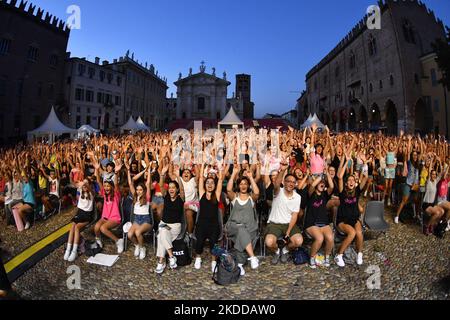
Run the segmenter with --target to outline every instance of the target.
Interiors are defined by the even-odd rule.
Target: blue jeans
[[[151,220],[149,215],[135,215],[134,222],[136,224],[140,225],[140,226],[144,224],[151,224]]]

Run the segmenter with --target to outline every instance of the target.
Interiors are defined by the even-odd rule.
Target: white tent
[[[139,130],[144,131],[150,131],[150,128],[147,126],[145,124],[141,118],[140,115],[138,119],[137,118],[136,124],[139,128]]]
[[[83,125],[77,130],[78,132],[78,137],[83,137],[87,135],[94,134],[96,134],[100,132],[101,131],[94,128],[89,125]]]
[[[76,134],[77,130],[68,127],[63,124],[58,118],[52,105],[51,110],[47,118],[43,124],[38,128],[27,133],[28,139],[30,141],[38,137],[48,137],[50,143],[54,142],[56,136],[60,136],[60,135],[69,133],[71,136]]]
[[[319,119],[315,113],[314,116],[310,116],[312,115],[310,114],[307,120],[302,124],[301,129],[308,128],[309,128],[314,124],[316,124],[317,128],[322,129],[326,128],[325,127],[321,121]]]
[[[218,123],[218,129],[230,127],[235,128],[244,128],[244,124],[237,115],[234,110],[232,106],[229,111],[225,117],[224,116],[223,120]]]
[[[132,133],[136,133],[137,131],[141,130],[137,124],[134,120],[132,116],[130,116],[129,120],[120,128],[120,132],[123,133],[128,132]]]

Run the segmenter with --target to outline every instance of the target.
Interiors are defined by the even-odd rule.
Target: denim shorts
[[[164,198],[160,196],[153,196],[152,200],[152,204],[158,205],[163,204],[164,204]]]
[[[134,222],[136,224],[140,225],[140,226],[144,224],[151,224],[151,220],[149,215],[135,215]]]
[[[395,168],[385,168],[385,179],[394,179],[395,177]]]

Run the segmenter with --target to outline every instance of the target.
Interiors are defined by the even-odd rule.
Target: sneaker
[[[387,206],[390,207],[391,205],[391,200],[389,197],[387,201]]]
[[[100,248],[103,248],[103,244],[100,238],[96,238],[96,242]]]
[[[337,256],[336,254],[335,260],[336,264],[340,267],[345,267],[345,262],[343,260],[343,256],[342,254],[338,254]]]
[[[176,265],[177,260],[176,257],[172,256],[174,257],[169,257],[169,266],[172,270],[173,269],[177,268],[177,263]]]
[[[134,256],[137,257],[140,255],[140,247],[141,246],[137,245],[136,244],[134,252]]]
[[[399,218],[397,215],[394,219],[394,223],[397,224],[399,223]]]
[[[200,257],[196,257],[198,258],[195,258],[194,268],[198,270],[202,268],[201,267],[202,259]]]
[[[240,270],[240,276],[244,276],[245,275],[245,271],[243,267],[243,264],[238,264],[238,266]]]
[[[445,231],[446,232],[450,231],[450,220],[449,220],[446,228]]]
[[[330,267],[330,261],[329,256],[326,256],[324,261],[323,266],[327,268]]]
[[[75,250],[73,250],[70,255],[68,259],[69,263],[70,262],[76,261],[75,260],[77,257],[77,251]]]
[[[71,251],[70,250],[66,250],[64,256],[64,260],[67,261],[68,260],[71,253]]]
[[[163,273],[164,269],[165,269],[166,265],[165,263],[158,263],[156,268],[155,271],[158,275],[159,274]]]
[[[363,255],[360,251],[357,255],[357,265],[362,265],[363,263]]]
[[[142,260],[146,257],[146,249],[147,248],[144,247],[140,248],[139,253],[139,259]]]
[[[285,251],[283,248],[280,259],[281,263],[285,264],[286,263],[288,262],[289,256],[289,251],[285,252]]]
[[[216,268],[217,264],[217,262],[216,261],[212,261],[211,264],[211,270],[213,274]]]
[[[311,257],[310,259],[310,263],[309,264],[310,268],[315,269],[316,269],[316,262],[315,257]]]
[[[30,222],[27,221],[25,225],[24,229],[27,230],[30,228]]]
[[[259,261],[257,257],[255,256],[248,258],[249,262],[250,260],[251,269],[253,269],[253,270],[258,268],[259,266]]]
[[[117,246],[117,253],[120,254],[124,251],[124,241],[122,238],[118,240],[116,244]]]
[[[280,253],[279,251],[275,253],[274,254],[272,258],[271,263],[273,265],[279,264],[278,263],[280,260]]]

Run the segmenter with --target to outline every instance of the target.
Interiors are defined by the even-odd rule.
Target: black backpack
[[[173,255],[176,257],[177,261],[177,266],[183,266],[190,265],[192,261],[191,252],[189,245],[188,246],[189,240],[185,238],[183,239],[173,241],[172,246],[173,244]]]
[[[236,261],[232,255],[228,253],[225,253],[220,256],[220,261],[218,262],[214,271],[212,279],[216,284],[225,286],[231,284],[237,283],[240,277],[240,269],[237,265]]]
[[[84,242],[84,254],[89,257],[90,257],[94,256],[102,251],[102,249],[98,244],[96,241],[92,241],[86,240]],[[81,249],[80,251],[82,251]]]

